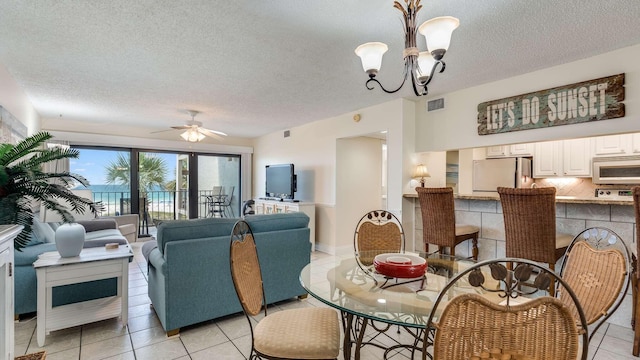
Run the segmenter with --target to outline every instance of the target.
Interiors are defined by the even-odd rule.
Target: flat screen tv
[[[293,199],[296,191],[296,176],[294,172],[294,164],[280,164],[278,165],[266,165],[266,197],[276,199]]]

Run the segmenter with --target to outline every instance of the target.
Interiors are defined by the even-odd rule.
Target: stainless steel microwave
[[[592,161],[593,170],[592,181],[595,184],[640,184],[640,156],[619,156],[615,157],[594,157]]]

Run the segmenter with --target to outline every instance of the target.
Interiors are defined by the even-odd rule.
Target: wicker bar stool
[[[505,230],[505,236],[506,256],[526,259],[549,264],[549,268],[554,272],[556,262],[562,257],[574,237],[572,234],[556,233],[556,210],[555,199],[556,189],[552,187],[540,188],[514,188],[498,187],[497,190],[499,194],[502,206]],[[553,282],[550,288],[550,293],[555,294]]]
[[[442,188],[416,187],[421,208],[423,228],[423,240],[425,243],[425,251],[428,251],[428,245],[431,244],[450,248],[450,255],[455,256],[455,246],[466,240],[472,240],[472,256],[475,261],[478,257],[478,241],[479,227],[471,225],[456,224],[455,217],[453,189],[449,187]]]

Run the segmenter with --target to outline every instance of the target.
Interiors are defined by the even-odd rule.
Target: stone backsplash
[[[556,195],[561,196],[573,196],[582,198],[595,197],[595,189],[605,188],[625,189],[629,189],[634,185],[601,185],[593,184],[591,178],[540,178],[535,180],[535,184],[539,187],[556,187]]]

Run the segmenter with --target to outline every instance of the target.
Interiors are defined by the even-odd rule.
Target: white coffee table
[[[37,278],[37,340],[40,347],[44,345],[46,336],[52,331],[71,327],[120,316],[124,327],[128,320],[128,266],[129,260],[133,255],[129,245],[121,245],[116,249],[105,249],[104,247],[84,248],[78,257],[61,258],[57,251],[43,253],[33,265],[36,270]],[[65,305],[52,307],[52,287],[111,278],[117,278],[117,295],[108,297]]]

